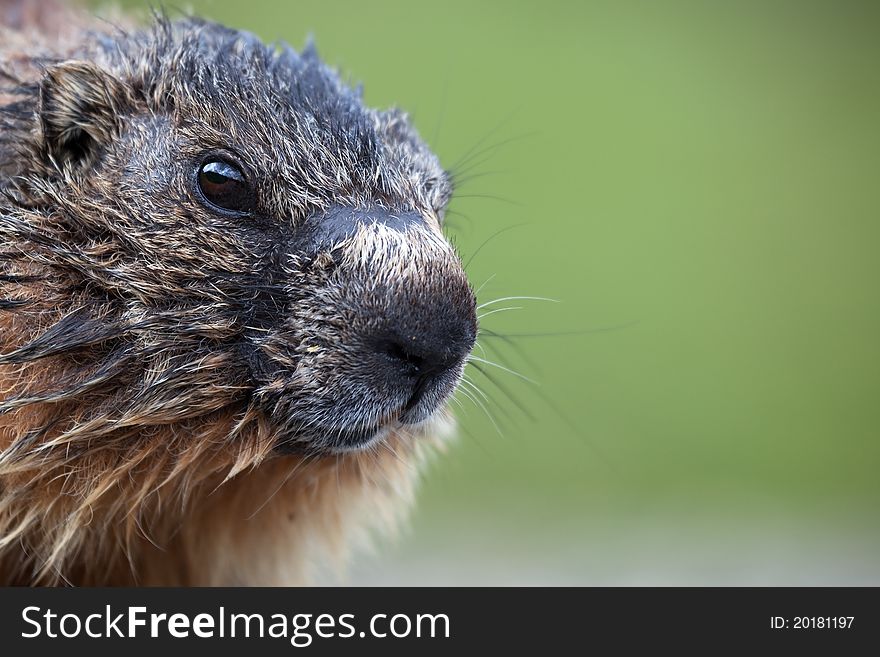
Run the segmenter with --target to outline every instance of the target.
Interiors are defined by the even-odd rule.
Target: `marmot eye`
[[[243,172],[235,166],[222,160],[210,160],[202,164],[198,172],[198,186],[205,199],[211,204],[221,209],[241,213],[249,212],[252,208],[253,202],[253,194]]]

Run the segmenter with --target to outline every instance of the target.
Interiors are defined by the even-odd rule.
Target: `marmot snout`
[[[393,520],[405,503],[423,447],[447,418],[445,402],[458,383],[476,336],[475,300],[458,257],[441,233],[443,214],[452,192],[450,178],[401,112],[370,110],[309,47],[299,54],[287,46],[266,46],[251,35],[197,20],[159,21],[148,30],[94,32],[74,17],[51,43],[39,36],[53,31],[38,22],[28,35],[0,26],[0,389],[0,583],[149,584],[280,584],[304,582],[321,561],[340,557],[359,530]]]

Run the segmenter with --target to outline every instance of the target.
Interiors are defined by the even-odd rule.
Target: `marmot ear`
[[[81,61],[68,61],[47,68],[40,85],[40,120],[46,153],[60,165],[91,162],[100,150],[109,143],[118,133],[120,125],[120,115],[130,103],[130,94],[124,84],[92,63]]]

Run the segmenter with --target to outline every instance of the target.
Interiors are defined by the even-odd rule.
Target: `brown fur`
[[[54,213],[73,203],[80,214],[93,200],[87,182],[64,159],[65,134],[51,134],[52,125],[68,126],[76,123],[63,113],[75,107],[80,95],[112,110],[105,119],[93,114],[89,128],[96,142],[110,141],[118,132],[117,117],[143,101],[117,78],[77,88],[81,81],[103,77],[103,64],[58,64],[80,50],[85,27],[113,35],[111,26],[56,7],[42,11],[34,3],[0,0],[0,73],[25,86],[43,80],[43,128],[35,125],[33,149],[24,148],[18,164],[6,164],[5,174],[30,176],[9,194],[16,195],[16,212],[9,215],[10,235],[19,230],[15,222],[40,222],[41,232],[0,249],[0,294],[16,312],[0,310],[0,584],[148,585],[282,585],[312,582],[315,575],[344,562],[351,546],[359,543],[375,528],[393,528],[412,498],[413,485],[430,444],[450,422],[445,410],[418,428],[396,426],[369,450],[329,453],[315,448],[284,455],[277,452],[278,418],[240,400],[246,382],[234,375],[231,353],[220,348],[180,365],[193,352],[211,340],[219,344],[245,329],[219,314],[208,326],[199,324],[204,307],[220,307],[219,297],[195,309],[161,310],[161,300],[194,286],[178,284],[174,267],[198,267],[199,254],[172,266],[162,259],[161,272],[137,269],[147,266],[153,253],[182,252],[167,233],[120,229],[119,239],[138,240],[144,257],[126,262],[109,242],[69,243]],[[390,238],[382,230],[365,228],[339,247],[347,255],[339,267],[351,280],[373,279],[375,267],[405,284],[396,295],[409,295],[413,285],[433,289],[428,281],[464,276],[441,233],[431,196],[414,196],[413,208],[428,219],[424,227]],[[331,373],[324,329],[298,332],[296,353],[287,351],[291,325],[260,338],[259,347],[276,364],[290,360],[299,377]],[[147,357],[107,358],[112,340],[148,343],[164,311],[191,332]],[[238,263],[239,239],[206,231],[204,238],[222,261]],[[110,305],[95,304],[94,286],[127,298],[124,323]],[[65,341],[60,328],[74,321],[77,334],[76,350],[56,347]],[[52,162],[45,179],[28,166],[40,151]],[[338,274],[323,272],[321,258],[308,271],[310,286]],[[349,319],[320,318],[327,331],[343,330]],[[15,104],[17,94],[0,90],[0,107]],[[112,268],[116,279],[98,279],[98,267]],[[282,382],[266,383],[263,396],[278,392]],[[403,130],[392,116],[385,131]],[[341,308],[351,300],[324,296]],[[382,194],[400,194],[403,183]],[[94,216],[112,211],[95,205]]]

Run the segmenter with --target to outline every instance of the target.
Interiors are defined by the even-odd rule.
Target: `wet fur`
[[[395,399],[363,412],[361,379],[367,367],[344,349],[372,311],[381,318],[389,294],[417,306],[441,300],[473,306],[473,295],[439,225],[452,188],[439,165],[400,113],[370,111],[313,53],[263,47],[254,37],[195,20],[172,23],[162,18],[144,32],[93,22],[76,13],[23,11],[30,3],[2,0],[0,9],[0,86],[0,584],[301,584],[345,561],[349,550],[376,528],[391,529],[405,512],[425,454],[450,423],[444,410],[417,427],[393,426],[367,450],[346,451],[334,442],[332,426],[394,418]],[[265,169],[260,225],[220,220],[198,208],[177,161],[228,145],[231,134],[246,161]],[[424,221],[402,232],[365,225],[344,241],[308,252],[283,250],[310,221],[339,205],[415,212]]]

